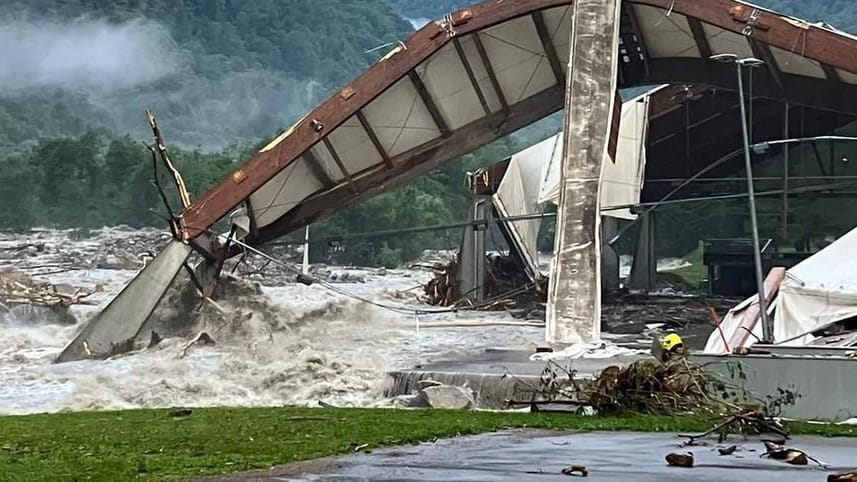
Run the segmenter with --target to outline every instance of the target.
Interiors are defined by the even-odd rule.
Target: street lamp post
[[[752,57],[739,59],[737,55],[731,54],[720,54],[710,57],[711,60],[723,63],[732,63],[736,64],[738,83],[744,152],[749,205],[751,220],[756,281],[759,301],[760,318],[762,323],[763,334],[762,341],[768,343],[773,342],[773,328],[767,315],[767,302],[764,289],[764,281],[757,218],[750,149],[750,145],[744,95],[743,72],[744,67],[754,68],[764,65],[763,61]]]

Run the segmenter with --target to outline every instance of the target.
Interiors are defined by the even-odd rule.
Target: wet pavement
[[[458,438],[413,446],[380,450],[372,453],[312,461],[234,477],[210,479],[221,481],[288,481],[292,482],[381,480],[412,481],[564,481],[570,479],[560,471],[568,465],[584,465],[589,469],[588,480],[653,481],[728,481],[741,480],[757,482],[772,481],[825,481],[828,475],[857,469],[857,439],[809,437],[796,437],[788,443],[789,447],[800,449],[829,466],[826,470],[810,461],[808,466],[797,466],[760,457],[765,447],[757,440],[735,439],[740,448],[732,455],[719,456],[714,441],[708,445],[681,448],[682,439],[673,434],[623,433],[565,433],[530,431],[514,431]],[[693,451],[695,459],[694,468],[668,467],[664,458],[669,453],[683,453]]]

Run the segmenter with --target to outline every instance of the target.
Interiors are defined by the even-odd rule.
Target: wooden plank
[[[554,44],[552,40],[543,15],[541,11],[536,11],[531,16],[537,31],[541,44],[558,84],[563,85],[566,83],[565,78],[565,74]]]
[[[491,110],[484,93],[476,77],[471,64],[462,46],[459,38],[455,38],[453,41],[458,56],[464,67],[471,84],[475,92],[486,115],[491,115]]]
[[[477,31],[472,36],[480,58],[487,73],[490,82],[495,92],[504,111],[509,111],[509,105],[495,71],[479,35]]]
[[[708,59],[713,55],[711,47],[704,30],[702,23],[699,19],[688,17],[687,20],[691,30],[694,39],[700,52],[700,54],[703,59]]]
[[[758,18],[755,22],[755,27],[749,29],[749,36],[761,42],[849,72],[857,74],[857,39],[806,23],[802,25],[777,14],[758,9]],[[672,0],[625,0],[629,3],[652,6],[690,17],[732,32],[745,35],[745,29],[754,10],[753,6],[733,0],[680,1]]]
[[[310,170],[313,175],[324,187],[324,189],[330,189],[335,186],[336,183],[332,180],[325,170],[322,164],[312,151],[311,149],[305,152],[303,156],[306,160]]]
[[[426,107],[443,137],[449,137],[451,130],[434,100],[429,93],[422,79],[416,71],[412,70],[408,75],[420,98]]]
[[[820,64],[822,69],[825,73],[827,79],[833,82],[841,82],[840,76],[837,70],[829,65],[825,64]]]
[[[569,70],[566,92],[566,110],[559,204],[557,219],[554,268],[550,279],[547,314],[547,340],[552,343],[567,344],[599,341],[601,320],[601,239],[599,195],[600,174],[608,149],[617,85],[618,42],[620,25],[620,0],[578,0],[573,14]]]
[[[616,162],[616,155],[618,147],[620,127],[623,102],[619,90],[616,90],[614,100],[614,104],[608,144],[608,155],[611,161],[614,163]]]
[[[750,37],[748,40],[755,56],[759,59],[765,61],[765,66],[776,84],[780,91],[785,92],[785,86],[782,79],[783,73],[780,69],[778,64],[769,46]]]
[[[253,156],[234,172],[195,201],[182,214],[183,239],[193,239],[201,234],[304,153],[337,127],[449,42],[453,37],[449,32],[462,36],[491,27],[512,19],[531,14],[533,11],[572,4],[572,0],[521,0],[499,3],[493,0],[483,2],[451,14],[452,22],[448,31],[432,21],[405,41],[401,51],[374,65],[310,113],[275,144]]]
[[[384,163],[388,168],[392,169],[394,165],[385,149],[362,111],[357,111],[356,116],[362,127],[368,136],[381,157]]]
[[[329,154],[339,168],[349,187],[355,194],[359,193],[356,187],[351,173],[349,172],[332,143],[327,137],[323,137],[322,141]]]

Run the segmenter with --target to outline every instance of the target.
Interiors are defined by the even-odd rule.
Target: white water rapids
[[[181,406],[242,406],[317,405],[319,401],[342,406],[374,406],[387,404],[382,392],[386,372],[493,346],[533,349],[544,335],[536,328],[499,327],[424,329],[417,331],[415,319],[337,295],[320,286],[293,284],[281,287],[263,287],[259,300],[242,300],[246,304],[262,306],[267,316],[254,316],[235,330],[210,333],[217,343],[212,346],[194,346],[182,357],[182,347],[188,339],[167,339],[154,348],[105,360],[53,364],[53,359],[82,328],[85,321],[103,307],[134,276],[134,270],[85,269],[32,277],[38,280],[87,288],[101,283],[105,289],[91,297],[96,306],[75,306],[71,309],[79,320],[76,325],[54,325],[37,320],[17,321],[8,319],[0,324],[0,414],[19,414],[73,410],[146,408]],[[424,271],[392,270],[383,275],[374,270],[352,270],[365,278],[365,283],[337,283],[340,289],[389,304],[417,306],[414,297],[399,300],[395,293],[421,285],[431,274]],[[422,322],[462,319],[510,320],[505,313],[463,313],[419,318]],[[60,245],[67,250],[79,243],[54,232],[42,240],[49,249]],[[29,265],[38,265],[42,257],[49,261],[49,254],[28,257]],[[92,241],[80,241],[81,247],[92,248]],[[130,233],[109,233],[116,236]]]
[[[333,293],[319,285],[307,286],[293,283],[275,287],[262,287],[260,294],[244,295],[238,306],[253,316],[223,332],[207,329],[216,342],[213,346],[194,345],[182,356],[186,338],[167,339],[154,348],[103,360],[53,364],[53,360],[84,326],[134,276],[139,253],[158,251],[157,242],[164,239],[158,232],[104,229],[85,239],[76,239],[72,232],[42,231],[22,236],[0,235],[0,268],[20,269],[38,281],[90,290],[98,284],[104,288],[89,299],[94,304],[72,306],[77,324],[58,324],[38,319],[17,320],[10,316],[0,317],[0,414],[20,414],[74,410],[152,408],[179,406],[245,406],[316,405],[320,402],[345,406],[378,406],[390,403],[382,396],[386,372],[450,358],[467,359],[490,347],[532,350],[543,341],[543,329],[508,326],[431,328],[417,329],[417,320]],[[415,294],[432,273],[418,270],[327,269],[361,276],[366,283],[339,283],[335,286],[347,292],[387,304],[432,309],[417,302]],[[464,312],[419,317],[422,322],[466,320],[510,321],[512,317],[504,312]],[[629,261],[623,257],[623,270],[628,270]],[[665,264],[681,264],[673,259]],[[265,274],[258,278],[265,284]]]

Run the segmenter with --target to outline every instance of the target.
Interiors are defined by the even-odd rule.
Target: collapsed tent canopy
[[[788,346],[801,346],[809,344],[816,338],[813,334],[826,329],[837,323],[857,318],[857,258],[853,255],[857,250],[857,229],[854,229],[817,253],[786,271],[782,268],[773,268],[765,284],[769,315],[774,317],[773,343]],[[762,327],[758,320],[758,296],[753,296],[731,310],[718,328],[711,333],[705,348],[705,353],[724,354],[739,348],[747,348],[762,338]]]

